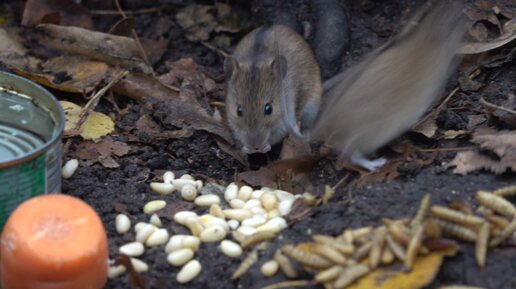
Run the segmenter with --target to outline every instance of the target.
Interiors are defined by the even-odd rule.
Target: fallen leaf
[[[114,131],[115,126],[113,121],[105,114],[98,112],[92,111],[78,130],[78,134],[85,139],[90,140],[98,139]],[[77,125],[83,112],[83,108],[76,104],[66,101],[61,101],[60,103],[65,113],[65,135],[75,135],[74,132],[70,133]]]
[[[473,151],[468,151],[464,152],[459,152],[455,157],[449,164],[456,167],[453,172],[462,175],[466,175],[471,172],[476,170],[485,169],[490,171],[496,174],[501,174],[505,172],[509,169],[516,172],[516,157],[511,159],[507,159],[497,160]]]
[[[487,42],[488,38],[488,31],[484,24],[480,22],[476,22],[478,23],[474,23],[474,25],[468,29],[469,34],[478,42]]]
[[[505,109],[498,108],[491,112],[491,114],[513,128],[516,128],[516,113],[514,113],[515,110],[516,112],[516,95],[511,93],[510,92],[506,99],[500,106]],[[514,111],[513,112],[509,112],[508,110]]]
[[[93,25],[92,19],[88,9],[77,2],[70,0],[29,0],[25,2],[21,25],[31,27],[43,23],[48,23],[59,24],[65,26],[76,26],[91,29]]]
[[[131,70],[136,69],[149,75],[152,69],[140,58],[140,51],[134,39],[127,37],[113,35],[89,30],[78,27],[68,27],[49,24],[42,24],[37,26],[33,33],[38,43],[46,47],[71,54],[84,56],[93,59],[102,61],[112,65],[117,66]]]
[[[446,139],[454,139],[460,136],[462,136],[466,135],[466,131],[464,130],[448,130],[443,133],[443,138]]]
[[[486,115],[482,114],[478,115],[470,115],[468,118],[467,131],[471,132],[481,125],[485,123],[487,120],[487,119]]]
[[[130,146],[123,142],[113,140],[112,138],[108,136],[101,140],[100,142],[96,143],[90,141],[86,141],[79,144],[71,154],[75,157],[80,159],[85,160],[87,165],[91,165],[98,162],[102,165],[107,168],[118,168],[119,164],[115,161],[114,156],[121,157],[129,153],[130,149]]]
[[[431,283],[436,276],[445,257],[454,256],[457,252],[457,248],[453,248],[450,250],[434,251],[427,255],[423,256],[418,256],[412,270],[408,272],[401,263],[397,263],[390,266],[379,268],[372,272],[361,278],[355,283],[345,288],[348,289],[419,289]]]
[[[503,31],[505,32],[497,38],[492,40],[488,42],[471,42],[462,44],[457,53],[464,54],[476,54],[481,53],[495,49],[503,46],[513,41],[516,37],[516,19],[513,19],[504,24]]]
[[[168,130],[162,131],[160,126],[148,115],[144,115],[139,118],[134,127],[127,128],[133,133],[128,137],[132,141],[136,141],[146,143],[153,143],[157,140],[177,139],[181,138],[185,138],[189,137],[193,135],[193,131],[188,129]]]
[[[418,133],[419,133],[423,135],[428,138],[432,138],[435,134],[438,128],[436,121],[438,114],[438,112],[432,112],[429,116],[425,118],[423,122],[416,124],[418,125],[411,130]]]
[[[479,144],[481,148],[487,149],[492,151],[496,153],[500,158],[509,157],[516,157],[516,131],[497,131],[493,129],[487,128],[483,128],[478,130],[474,133],[472,141],[475,143]]]
[[[243,172],[237,174],[237,181],[243,181],[252,186],[259,187],[269,187],[274,189],[278,187],[277,182],[277,175],[273,171],[266,167],[262,167],[258,170],[255,170]]]

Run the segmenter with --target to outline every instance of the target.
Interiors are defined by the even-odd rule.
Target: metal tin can
[[[63,110],[52,94],[42,87],[27,79],[8,73],[0,72],[0,228],[2,227],[10,214],[21,202],[33,196],[53,192],[61,192],[61,140],[65,119]]]

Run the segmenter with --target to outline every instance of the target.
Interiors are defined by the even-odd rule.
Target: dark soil
[[[349,188],[342,186],[328,204],[315,208],[310,214],[286,230],[260,257],[260,261],[239,281],[231,281],[230,276],[240,262],[241,258],[231,260],[218,251],[216,245],[203,244],[196,257],[204,265],[200,276],[187,285],[178,285],[174,278],[180,269],[168,265],[162,246],[147,250],[142,259],[150,265],[151,271],[143,274],[148,288],[255,288],[286,279],[282,274],[266,279],[261,276],[257,266],[266,261],[280,244],[297,242],[309,239],[309,233],[337,235],[345,228],[352,228],[379,224],[382,217],[396,218],[413,216],[424,193],[431,193],[434,203],[446,204],[455,199],[471,201],[475,192],[480,189],[492,189],[514,183],[514,174],[498,176],[483,172],[462,176],[454,174],[445,165],[456,153],[441,153],[432,164],[421,170],[407,166],[399,179],[358,188]],[[80,166],[76,174],[70,179],[63,181],[63,193],[76,196],[91,204],[100,215],[108,232],[111,258],[116,258],[118,246],[135,239],[132,233],[121,236],[114,231],[114,216],[120,211],[126,211],[134,223],[149,220],[142,212],[143,204],[152,199],[164,199],[169,203],[180,202],[178,194],[162,197],[150,191],[149,182],[167,170],[172,170],[178,174],[187,173],[205,180],[214,179],[228,183],[233,181],[235,173],[246,169],[230,156],[220,150],[212,136],[203,132],[196,132],[192,137],[185,139],[174,139],[156,142],[151,145],[140,143],[130,143],[135,148],[127,155],[117,160],[121,167],[117,169],[107,169],[97,164],[92,166]],[[367,52],[377,47],[389,39],[409,13],[423,1],[350,1],[344,1],[351,20],[351,48],[342,61],[345,67],[357,62]],[[451,284],[466,284],[492,289],[516,288],[516,248],[503,248],[490,251],[486,267],[480,270],[475,262],[472,245],[462,244],[460,253],[455,257],[447,259],[435,280],[428,288]],[[196,62],[220,73],[223,60],[217,53],[201,45],[187,41],[173,15],[180,9],[188,4],[184,1],[135,1],[130,2],[125,8],[132,9],[153,6],[163,7],[162,13],[169,16],[165,25],[169,42],[168,50],[157,66],[157,71],[164,71],[163,64],[166,59],[172,61],[185,57],[192,57]],[[488,99],[497,99],[516,89],[516,66],[500,69],[489,87],[478,93],[467,94],[459,93],[447,106],[463,108],[458,110],[447,110],[440,116],[439,129],[463,129],[466,124],[465,116],[471,111],[478,108],[477,101],[481,95]],[[322,161],[312,177],[318,185],[334,185],[346,172],[336,171],[330,161]],[[140,35],[151,35],[155,28],[154,15],[137,15],[137,27]],[[117,124],[119,128],[136,120],[140,112],[136,103],[129,102],[121,97],[116,100],[120,106],[135,105]],[[404,136],[427,147],[453,147],[468,144],[463,141],[433,141],[416,139],[409,134]],[[109,280],[105,288],[130,288],[127,276]],[[185,232],[184,228],[177,226],[163,213],[164,227],[168,228],[171,234]],[[104,31],[115,18],[98,17],[94,19],[99,29]],[[110,103],[102,99],[99,108],[103,111],[114,111]],[[90,1],[89,8],[102,9],[113,7],[102,7],[100,1]],[[253,3],[254,7],[260,7],[260,3]]]

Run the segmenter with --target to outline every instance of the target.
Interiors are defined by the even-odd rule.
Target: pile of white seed
[[[202,269],[201,263],[193,258],[202,243],[209,243],[220,242],[220,252],[231,258],[240,257],[244,249],[273,238],[282,230],[287,227],[287,222],[283,217],[289,214],[296,199],[301,198],[308,200],[314,199],[309,193],[297,196],[289,192],[262,187],[258,190],[254,190],[249,186],[238,187],[235,183],[229,184],[225,189],[223,199],[216,194],[210,193],[202,194],[203,184],[202,180],[196,180],[190,175],[186,174],[177,179],[172,172],[166,172],[163,176],[163,182],[154,182],[150,184],[151,190],[161,195],[166,195],[178,192],[184,200],[191,201],[199,207],[209,208],[208,213],[200,215],[193,211],[181,211],[175,214],[173,218],[175,222],[188,228],[192,235],[177,235],[169,236],[167,229],[163,228],[159,216],[155,213],[166,206],[166,202],[162,200],[151,201],[144,205],[143,212],[150,215],[149,222],[140,222],[133,226],[136,234],[135,241],[124,245],[119,248],[119,253],[129,256],[134,270],[138,272],[145,272],[149,270],[149,266],[144,262],[136,258],[144,254],[145,247],[152,247],[166,244],[164,250],[167,255],[167,262],[173,266],[182,266],[175,280],[180,283],[187,283],[199,275]],[[125,234],[131,229],[131,223],[129,217],[120,213],[116,218],[116,231],[120,234]],[[122,265],[115,265],[110,261],[108,271],[108,277],[114,278],[124,273],[127,269]],[[273,276],[277,270],[277,264],[268,264],[261,269],[264,276]],[[232,236],[237,242],[227,239],[228,235]]]

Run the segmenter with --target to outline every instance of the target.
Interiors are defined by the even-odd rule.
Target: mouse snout
[[[246,142],[244,142],[243,151],[243,152],[247,154],[258,153],[265,153],[269,151],[270,151],[271,147],[270,143],[269,143],[267,138],[262,136],[259,134],[254,134],[249,136]]]

